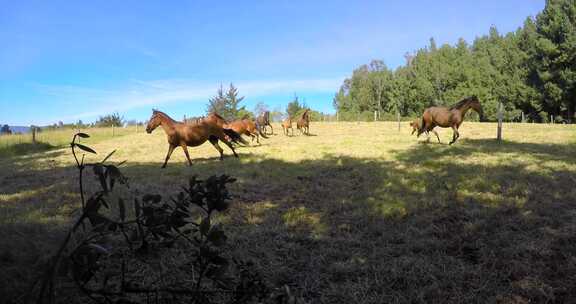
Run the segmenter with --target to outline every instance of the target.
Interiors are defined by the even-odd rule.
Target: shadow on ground
[[[395,161],[332,156],[295,163],[249,155],[243,149],[240,161],[230,157],[221,162],[213,159],[196,159],[192,167],[172,162],[166,170],[159,170],[161,163],[127,163],[122,171],[131,181],[131,193],[174,193],[193,175],[230,174],[239,180],[230,189],[235,197],[233,208],[221,219],[230,235],[230,248],[239,255],[253,260],[272,283],[291,285],[313,303],[531,303],[564,303],[576,297],[576,247],[575,172],[563,166],[554,171],[538,172],[527,168],[523,163],[509,162],[494,165],[459,161],[474,153],[534,155],[543,161],[570,161],[576,150],[575,145],[546,145],[505,142],[500,144],[486,140],[467,140],[456,146],[420,145],[395,153]],[[31,173],[15,165],[12,177],[3,176],[1,189],[4,196],[0,209],[3,219],[0,230],[0,281],[9,283],[0,288],[3,294],[11,297],[22,293],[37,272],[35,266],[52,251],[66,220],[59,222],[53,218],[66,219],[77,206],[73,168],[57,168]],[[22,180],[37,180],[27,184]]]

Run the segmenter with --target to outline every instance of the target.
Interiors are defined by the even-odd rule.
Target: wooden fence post
[[[401,112],[397,111],[397,117],[398,127],[398,131],[400,131],[401,126],[400,117],[400,113]]]
[[[376,123],[377,119],[377,111],[374,111],[374,120]]]
[[[525,121],[525,119],[523,111],[521,113],[521,122],[524,123]]]
[[[34,144],[38,143],[36,141],[36,127],[34,126],[32,126],[32,143]]]
[[[498,119],[497,136],[497,140],[500,141],[502,140],[502,128],[503,110],[503,106],[501,102],[499,102],[498,107]]]

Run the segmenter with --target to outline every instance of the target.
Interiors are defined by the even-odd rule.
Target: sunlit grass
[[[99,141],[111,138],[115,136],[122,136],[139,132],[145,132],[142,126],[138,127],[134,126],[129,127],[103,128],[86,128],[76,129],[68,128],[48,130],[44,130],[36,134],[36,140],[37,144],[33,144],[31,133],[22,134],[4,135],[0,136],[0,157],[9,157],[16,156],[58,148],[68,145],[73,134],[80,132],[90,133],[93,142]]]

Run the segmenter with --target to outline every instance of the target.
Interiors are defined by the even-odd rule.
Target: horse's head
[[[146,132],[149,134],[161,124],[161,120],[160,113],[162,113],[156,110],[153,110],[153,113],[149,120],[146,128]]]
[[[469,101],[468,103],[470,107],[470,108],[474,109],[479,115],[480,121],[482,121],[483,117],[483,110],[478,98],[476,98],[478,97],[474,95],[468,98]]]
[[[410,127],[412,127],[412,130],[411,135],[412,135],[417,131],[418,131],[420,127],[419,120],[420,119],[415,119],[414,121],[410,122]]]
[[[307,119],[308,121],[309,117],[309,113],[310,109],[306,109],[303,113],[301,117],[303,119]]]

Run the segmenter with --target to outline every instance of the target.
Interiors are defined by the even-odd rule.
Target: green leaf
[[[86,152],[93,153],[93,154],[97,154],[93,149],[84,145],[76,143],[74,143],[75,146]]]
[[[116,151],[117,150],[114,150],[108,154],[100,163],[102,163],[102,164],[112,156]]]

